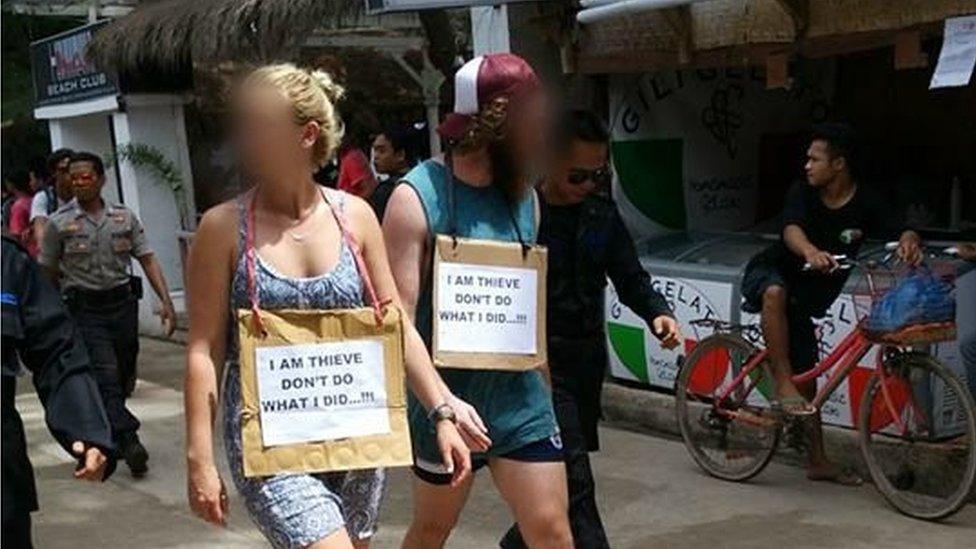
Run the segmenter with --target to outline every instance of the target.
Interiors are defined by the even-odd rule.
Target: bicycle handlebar
[[[848,270],[863,263],[857,260],[852,259],[843,254],[832,256],[839,266],[829,272],[839,270]],[[959,248],[955,246],[945,248],[932,251],[927,254],[931,257],[935,257],[941,255],[957,258],[959,254]],[[894,252],[897,250],[900,243],[896,241],[891,241],[884,244],[884,250],[890,252],[879,262],[886,265],[894,256]],[[803,271],[810,271],[814,269],[809,262],[805,262],[802,268]]]

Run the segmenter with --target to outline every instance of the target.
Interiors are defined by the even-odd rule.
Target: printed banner
[[[257,347],[256,362],[262,437],[265,446],[310,442],[389,433],[390,427],[386,403],[384,361],[382,341],[372,339],[275,347]]]

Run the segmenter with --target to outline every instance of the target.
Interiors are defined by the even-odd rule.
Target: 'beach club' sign
[[[109,95],[118,94],[118,86],[113,76],[98,69],[86,56],[86,50],[95,31],[106,23],[106,20],[87,25],[31,43],[31,57],[36,106],[59,104]]]

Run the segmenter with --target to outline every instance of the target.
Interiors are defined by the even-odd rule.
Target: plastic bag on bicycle
[[[939,277],[929,268],[923,267],[912,271],[895,285],[872,305],[870,313],[866,319],[864,327],[871,332],[894,332],[915,324],[920,324],[953,321],[955,313],[955,305],[954,287],[952,283]]]

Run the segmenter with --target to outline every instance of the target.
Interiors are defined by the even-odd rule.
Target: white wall
[[[119,167],[125,204],[133,210],[143,223],[149,243],[161,264],[178,311],[184,308],[182,268],[177,233],[181,228],[179,212],[173,192],[152,170],[135,166],[127,161],[120,161]],[[160,95],[132,95],[125,98],[126,111],[113,114],[113,121],[118,147],[128,144],[144,144],[156,148],[181,171],[185,194],[189,203],[188,212],[194,212],[192,180],[183,115],[183,101],[180,96]],[[159,302],[146,279],[146,297],[140,305],[140,323],[142,332],[152,332],[159,329],[158,317],[153,314]]]
[[[74,150],[91,152],[104,158],[112,150],[110,129],[111,119],[111,113],[97,113],[88,115],[50,120],[49,124],[52,150],[63,148],[69,148]],[[109,202],[120,202],[117,176],[111,166],[106,166],[106,181],[103,191],[103,197]]]
[[[758,201],[758,186],[761,137],[765,135],[785,134],[804,130],[825,110],[833,95],[833,64],[828,62],[807,64],[801,82],[789,90],[780,89],[766,90],[763,71],[747,68],[735,69],[663,71],[657,73],[614,75],[609,80],[611,136],[615,142],[649,140],[680,140],[682,180],[687,229],[718,230],[741,229],[753,224]],[[614,194],[626,222],[635,236],[647,237],[667,231],[664,227],[643,214],[626,194],[641,192],[642,181],[615,182]],[[651,171],[655,166],[647,165],[646,170]],[[802,161],[798,151],[796,161]]]

